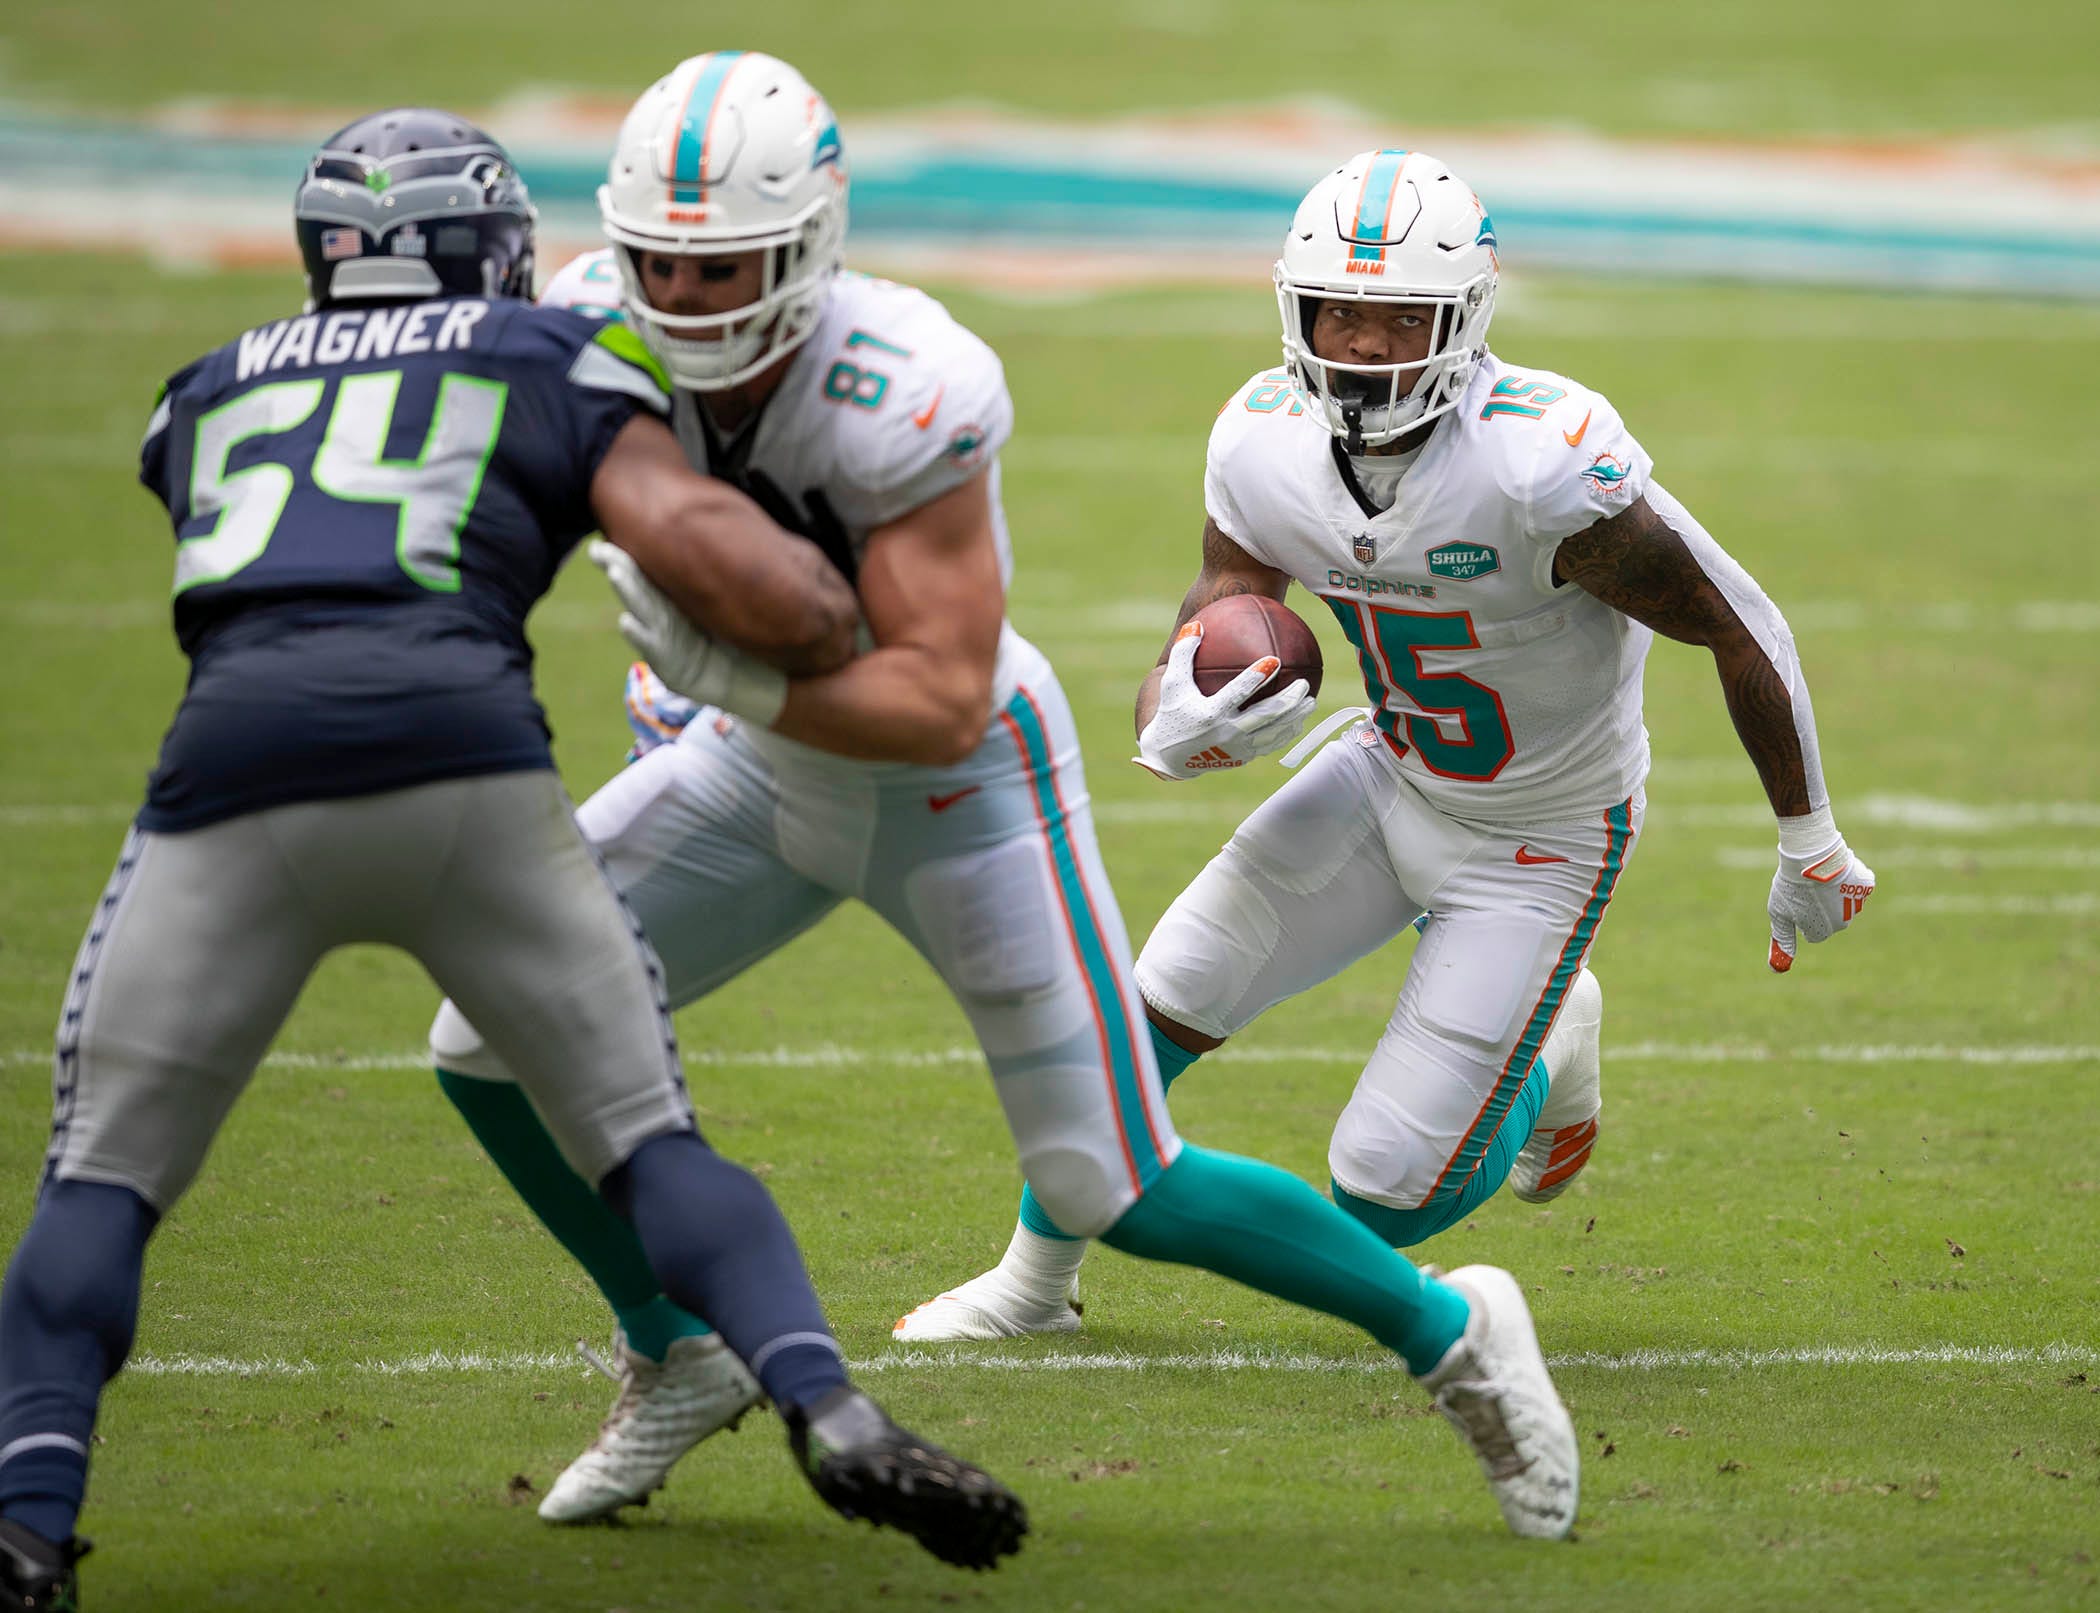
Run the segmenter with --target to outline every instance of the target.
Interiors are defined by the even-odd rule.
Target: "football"
[[[1203,635],[1193,663],[1194,680],[1202,694],[1214,694],[1260,658],[1273,655],[1281,663],[1278,670],[1248,697],[1243,706],[1275,694],[1302,677],[1316,696],[1320,689],[1323,666],[1320,649],[1311,628],[1299,615],[1279,601],[1255,594],[1229,596],[1202,609],[1193,620],[1202,623]]]

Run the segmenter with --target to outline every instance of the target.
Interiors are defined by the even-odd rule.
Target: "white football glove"
[[[1139,754],[1132,759],[1164,779],[1185,780],[1213,771],[1236,767],[1292,744],[1317,703],[1303,678],[1241,711],[1239,704],[1272,675],[1280,665],[1274,657],[1261,658],[1213,695],[1203,695],[1194,682],[1193,663],[1202,634],[1201,623],[1193,620],[1183,626],[1171,648],[1154,715],[1139,736]]]
[[[768,728],[780,715],[789,688],[786,674],[716,640],[692,624],[648,578],[629,554],[603,539],[593,539],[588,548],[589,559],[603,570],[624,607],[618,623],[621,632],[665,686],[702,704],[715,706]]]
[[[1772,934],[1768,962],[1774,972],[1784,973],[1792,967],[1800,939],[1817,944],[1846,928],[1858,916],[1876,887],[1876,875],[1854,854],[1836,830],[1827,807],[1805,818],[1783,820],[1779,861],[1767,902]]]

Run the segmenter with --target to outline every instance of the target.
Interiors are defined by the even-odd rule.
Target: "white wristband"
[[[1812,861],[1826,853],[1839,843],[1841,837],[1836,829],[1831,807],[1827,803],[1822,807],[1802,816],[1786,817],[1777,820],[1779,848],[1786,856],[1803,861]]]

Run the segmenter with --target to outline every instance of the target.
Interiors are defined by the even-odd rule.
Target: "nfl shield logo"
[[[1372,535],[1367,532],[1357,534],[1352,542],[1353,555],[1359,565],[1370,566],[1376,558],[1376,548]]]

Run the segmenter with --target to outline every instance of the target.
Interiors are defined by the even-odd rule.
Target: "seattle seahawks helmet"
[[[763,53],[728,50],[699,55],[682,62],[640,96],[622,126],[599,201],[602,225],[619,261],[628,321],[682,387],[704,391],[728,389],[756,376],[807,338],[842,257],[849,179],[835,119],[826,102],[792,66]],[[658,310],[648,300],[637,262],[642,254],[715,256],[763,251],[761,293],[755,301],[721,314],[679,315]]]
[[[295,223],[314,308],[355,300],[415,299],[454,295],[529,297],[532,289],[534,208],[510,157],[487,133],[448,112],[406,107],[367,115],[329,137],[311,159],[295,200]]]
[[[1387,443],[1457,406],[1485,349],[1500,274],[1493,226],[1475,192],[1438,160],[1418,151],[1380,150],[1357,154],[1313,186],[1298,209],[1274,272],[1283,330],[1283,353],[1290,380],[1313,414],[1355,451]],[[1319,305],[1330,300],[1431,304],[1436,312],[1429,355],[1414,363],[1363,365],[1322,361],[1311,348],[1311,333]]]

